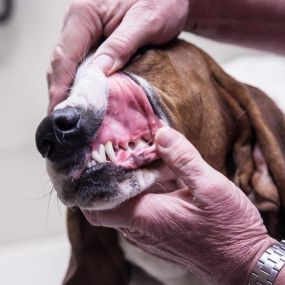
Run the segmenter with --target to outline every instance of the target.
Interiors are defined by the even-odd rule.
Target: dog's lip
[[[80,177],[80,180],[91,179],[94,174],[95,173],[105,165],[111,164],[113,163],[108,161],[103,163],[97,164],[89,168],[85,168],[82,173]]]

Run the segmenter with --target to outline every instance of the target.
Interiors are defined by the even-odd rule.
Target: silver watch
[[[283,239],[281,242],[272,246],[266,250],[259,260],[254,268],[250,278],[249,285],[273,285],[274,281],[282,267],[284,266],[285,262],[285,242]]]

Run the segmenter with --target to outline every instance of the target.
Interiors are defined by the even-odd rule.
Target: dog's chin
[[[75,194],[71,195],[70,194],[71,185],[67,185],[67,191],[58,191],[60,200],[68,207],[76,207],[82,210],[94,211],[103,210],[110,210],[122,206],[131,199],[143,193],[162,193],[162,192],[175,190],[175,189],[167,186],[167,190],[164,184],[170,181],[175,180],[175,176],[162,160],[156,160],[145,165],[137,169],[127,169],[109,162],[98,164],[89,169],[84,172],[76,183],[76,189],[72,192]]]

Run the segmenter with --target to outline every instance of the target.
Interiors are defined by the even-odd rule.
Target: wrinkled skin
[[[118,209],[107,211],[101,211],[85,212],[86,218],[94,225],[113,227],[122,231],[128,239],[152,254],[186,267],[203,280],[212,284],[226,284],[237,285],[246,284],[253,267],[263,252],[275,241],[269,237],[259,213],[256,208],[242,192],[239,188],[205,162],[191,143],[183,136],[176,131],[166,127],[159,130],[156,135],[155,141],[159,154],[181,180],[184,188],[171,193],[155,194],[148,194],[135,198]]]
[[[73,2],[65,18],[61,39],[54,52],[48,76],[50,101],[49,112],[61,101],[66,98],[69,85],[73,80],[71,74],[74,74],[78,64],[86,55],[89,51],[91,47],[97,47],[103,38],[108,38],[97,50],[94,56],[94,65],[102,69],[107,76],[123,67],[137,49],[147,44],[162,44],[167,42],[174,38],[183,28],[187,19],[189,0],[173,0],[163,1],[163,5],[161,5],[161,0],[151,0],[147,1],[131,0],[118,1],[106,0],[78,0]]]

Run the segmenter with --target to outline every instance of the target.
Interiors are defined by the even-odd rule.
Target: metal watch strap
[[[274,284],[274,281],[282,267],[284,266],[285,262],[285,242],[283,239],[281,242],[272,246],[266,250],[257,263],[252,273],[250,278],[249,285],[270,285]]]

